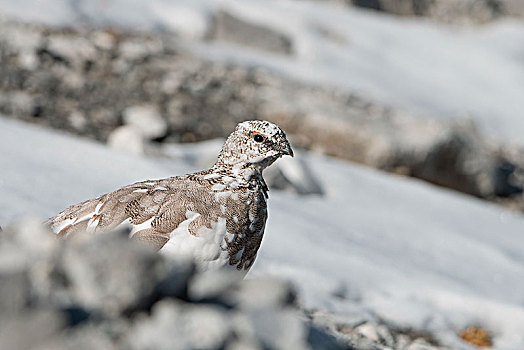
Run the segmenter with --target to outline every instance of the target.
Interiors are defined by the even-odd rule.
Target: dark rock
[[[325,332],[315,326],[311,326],[308,331],[307,336],[307,340],[310,345],[312,349],[335,350],[344,349],[353,350],[357,350],[357,349],[344,342],[337,340],[334,335]]]
[[[468,25],[473,24],[484,23],[495,19],[503,15],[520,15],[524,14],[522,5],[516,5],[516,0],[350,0],[351,3],[356,6],[385,12],[402,16],[424,16],[433,18],[437,20],[450,23]]]
[[[513,184],[511,174],[515,172],[516,165],[505,159],[500,153],[484,140],[472,122],[465,121],[451,124],[447,130],[431,148],[423,161],[412,166],[412,175],[436,184],[454,189],[484,198],[493,198],[499,196],[508,196],[521,193],[523,184]]]
[[[523,193],[523,188],[524,182],[520,182],[520,183],[513,179],[513,177],[518,169],[517,165],[514,164],[507,160],[501,160],[495,170],[494,179],[494,192],[497,197],[509,197]]]
[[[347,0],[346,2],[356,6],[402,16],[422,16],[429,17],[442,22],[464,25],[479,24],[485,23],[494,20],[503,16],[511,16],[520,17],[524,16],[524,2],[517,0]]]

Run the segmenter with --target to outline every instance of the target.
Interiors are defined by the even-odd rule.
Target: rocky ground
[[[340,0],[344,3],[366,8],[403,16],[422,16],[431,18],[442,22],[463,25],[473,25],[482,24],[504,16],[524,17],[524,3],[519,0]]]
[[[339,322],[333,317],[317,311],[303,311],[297,303],[294,288],[286,282],[262,277],[238,282],[235,275],[224,273],[198,273],[189,262],[169,260],[137,242],[129,240],[126,232],[115,232],[88,239],[84,237],[67,241],[58,240],[38,223],[27,221],[10,228],[0,234],[0,321],[3,325],[0,331],[0,349],[11,349],[240,349],[397,349],[424,350],[439,349],[430,336],[421,333],[395,330],[385,324],[367,323],[356,325]]]
[[[423,118],[376,102],[354,93],[348,93],[301,83],[263,69],[203,60],[188,54],[169,33],[134,33],[108,29],[82,27],[61,29],[15,23],[2,23],[0,38],[0,113],[16,118],[53,127],[106,142],[115,147],[138,153],[146,153],[162,143],[197,141],[226,136],[238,121],[249,119],[267,119],[280,124],[291,136],[294,146],[318,150],[324,153],[404,175],[415,177],[479,197],[507,204],[520,210],[524,210],[524,160],[521,149],[485,138],[478,130],[473,121]],[[246,31],[268,30],[235,19],[233,15],[220,12],[207,41],[216,38],[241,44],[246,41],[234,34]],[[259,49],[286,53],[289,42],[281,34],[264,32],[265,41],[258,43]]]

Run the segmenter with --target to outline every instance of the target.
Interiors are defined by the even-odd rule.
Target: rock
[[[434,18],[440,21],[457,24],[465,24],[467,25],[487,22],[499,17],[502,13],[503,6],[499,1],[479,0],[351,0],[351,3],[356,6],[382,11],[393,14],[403,16],[425,16]]]
[[[9,227],[0,236],[0,344],[1,349],[99,349],[231,349],[291,348],[296,349],[349,349],[324,331],[303,320],[295,304],[295,293],[287,282],[268,278],[243,281],[226,272],[200,274],[190,262],[169,260],[144,245],[129,239],[127,230],[92,236],[80,233],[66,241],[61,241],[33,221]]]
[[[516,16],[520,17],[524,16],[524,2],[517,0],[411,0],[348,0],[347,2],[359,7],[381,11],[402,16],[422,16],[429,17],[442,22],[464,25],[471,25],[480,24],[492,21],[502,16]]]
[[[214,349],[223,348],[227,339],[231,334],[231,325],[223,311],[214,307],[206,306],[197,306],[191,307],[171,301],[164,301],[156,304],[153,310],[152,317],[139,319],[135,323],[126,340],[127,346],[132,349]]]
[[[123,119],[125,124],[133,126],[146,138],[151,139],[159,138],[165,136],[167,129],[167,123],[160,115],[157,109],[154,105],[140,105],[126,108],[123,112]]]
[[[333,334],[330,334],[323,330],[312,325],[308,328],[307,337],[307,341],[312,349],[334,350],[349,349],[354,350],[357,348],[354,348],[342,340],[338,340]]]
[[[69,115],[69,122],[72,127],[77,130],[81,132],[83,132],[88,123],[84,114],[79,111],[75,110]]]
[[[50,274],[51,280],[51,288],[55,293],[54,297],[62,300],[61,304],[81,307],[87,310],[94,310],[102,314],[115,315],[125,312],[148,307],[154,300],[155,287],[163,275],[178,267],[173,263],[158,259],[157,254],[146,246],[128,239],[126,233],[114,233],[100,236],[95,240],[82,240],[71,242],[70,246],[64,249]],[[181,266],[180,271],[180,276],[187,276],[186,271]],[[179,279],[180,285],[185,282]]]
[[[500,6],[504,14],[512,16],[516,16],[523,17],[524,15],[524,4],[522,1],[518,0],[499,0]]]
[[[279,32],[273,28],[261,23],[256,23],[231,12],[226,9],[220,9],[214,16],[214,26],[211,31],[210,37],[214,40],[228,41],[233,43],[252,47],[266,51],[289,55],[293,54],[293,41],[291,37],[285,33]]]
[[[225,306],[232,307],[235,303],[229,295],[232,286],[238,287],[238,276],[235,271],[223,270],[218,271],[206,271],[199,274],[192,279],[188,291],[189,299],[200,302],[203,301],[213,301],[222,303]]]
[[[31,115],[33,112],[35,107],[33,98],[28,94],[24,92],[15,92],[13,93],[0,93],[0,103],[6,113],[21,115]]]
[[[418,338],[409,345],[406,349],[407,350],[437,350],[441,348],[439,348],[428,343],[428,342],[421,338]]]
[[[40,49],[42,53],[47,55],[53,59],[66,65],[73,65],[84,68],[82,66],[85,61],[93,61],[97,59],[97,51],[91,42],[87,39],[80,37],[65,35],[54,35],[48,37],[45,48]]]
[[[296,155],[295,158],[284,158],[280,159],[271,167],[265,170],[264,177],[269,187],[281,190],[289,190],[301,195],[321,195],[324,193],[320,182],[309,167],[306,160],[299,155]]]
[[[111,350],[120,348],[114,342],[109,334],[102,328],[89,324],[75,327],[62,332],[52,343],[52,346],[48,349],[66,349],[85,350],[98,349]]]
[[[282,310],[267,308],[260,308],[257,310],[250,310],[247,315],[243,315],[239,320],[237,317],[237,322],[242,322],[244,327],[251,327],[250,331],[244,331],[248,334],[253,334],[257,342],[267,349],[307,349],[307,326],[299,319],[294,311],[287,309]]]
[[[0,270],[0,317],[5,317],[19,312],[25,308],[30,299],[29,291],[30,281],[27,270],[21,266],[17,267],[12,267],[1,265]]]
[[[103,50],[111,50],[116,44],[116,40],[115,35],[110,34],[108,31],[95,31],[91,36],[91,40],[96,47]]]
[[[432,6],[428,6],[427,15],[444,22],[465,25],[484,23],[489,22],[501,16],[502,14],[501,7],[497,1],[483,0],[439,0],[433,2]]]
[[[220,304],[228,308],[232,307],[246,309],[254,309],[263,308],[278,309],[293,306],[296,298],[296,294],[290,283],[285,281],[272,278],[260,278],[247,280],[240,282],[234,271],[209,271],[198,275],[193,279],[189,288],[189,296],[191,300],[198,301],[212,301]]]
[[[147,143],[140,129],[133,125],[125,125],[118,128],[111,132],[108,138],[107,142],[110,147],[117,150],[125,152],[139,155],[143,155],[146,153]]]
[[[3,325],[0,328],[0,349],[54,349],[52,345],[64,324],[64,322],[59,312],[52,310],[36,310],[34,311],[25,311],[18,314],[7,317],[0,317],[0,323]]]
[[[294,304],[296,299],[296,293],[291,284],[287,281],[267,277],[263,278],[245,280],[239,287],[231,292],[231,296],[232,300],[235,300],[239,307],[243,309],[262,309],[264,308],[279,309],[284,307],[288,307]]]
[[[413,176],[447,187],[455,189],[480,197],[486,198],[503,197],[521,193],[523,184],[513,184],[511,174],[516,170],[516,166],[508,161],[483,139],[473,122],[466,120],[459,121],[451,124],[428,151],[424,160],[411,165],[411,171]]]
[[[376,343],[384,345],[392,348],[395,344],[395,339],[387,328],[383,325],[379,325],[371,323],[366,323],[359,326],[354,329],[355,333]]]
[[[138,37],[129,37],[129,39],[121,42],[119,46],[119,52],[121,56],[127,60],[134,61],[138,60],[138,61],[146,59],[152,55],[156,55],[162,52],[163,48],[162,42],[158,40],[150,38]]]
[[[422,14],[424,10],[428,7],[432,0],[420,0],[416,1],[410,0],[366,0],[351,0],[351,3],[356,6],[370,9],[377,10],[404,16],[411,15]]]

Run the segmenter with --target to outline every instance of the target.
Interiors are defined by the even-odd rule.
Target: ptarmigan
[[[263,236],[267,215],[268,189],[262,175],[262,171],[283,155],[294,155],[284,132],[276,125],[266,121],[247,121],[239,124],[224,144],[216,162],[210,169],[190,174],[158,180],[148,180],[123,187],[115,191],[70,207],[46,222],[58,236],[66,238],[78,232],[94,233],[113,229],[126,223],[131,225],[130,237],[150,244],[163,253],[193,258],[201,269],[213,269],[229,266],[246,273],[253,264]]]

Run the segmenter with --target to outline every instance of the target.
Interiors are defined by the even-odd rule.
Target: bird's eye
[[[256,133],[254,135],[254,140],[257,142],[262,142],[266,139],[265,138],[262,134]]]

